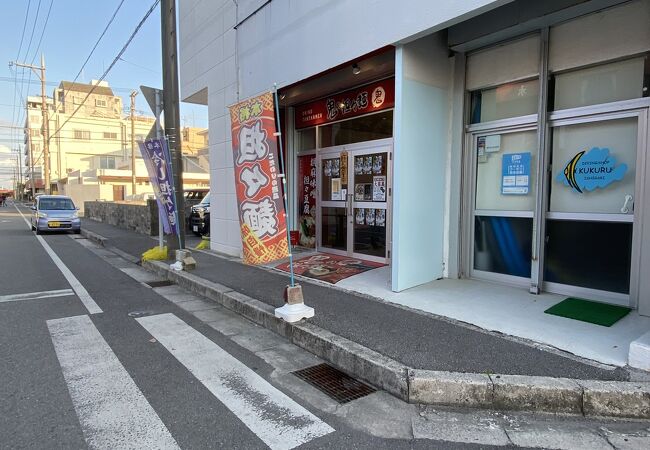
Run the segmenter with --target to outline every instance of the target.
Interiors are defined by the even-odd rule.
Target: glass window
[[[475,216],[474,268],[478,270],[522,277],[530,277],[531,270],[532,218],[497,217],[493,216]]]
[[[303,151],[316,149],[316,128],[314,127],[297,131],[296,136],[296,147],[298,152]]]
[[[324,207],[321,210],[322,234],[321,239],[323,247],[326,247],[341,250],[347,250],[347,217],[346,208]]]
[[[625,206],[629,215],[633,213],[631,205],[635,191],[635,177],[637,146],[637,118],[619,119],[562,126],[552,128],[552,138],[550,194],[549,211],[554,212],[583,213],[625,213]]]
[[[478,136],[474,143],[477,154],[476,189],[476,210],[529,211],[534,210],[537,155],[537,134],[534,130],[509,133],[495,133]]]
[[[546,230],[545,281],[627,294],[629,293],[632,238],[632,223],[624,223],[548,220]]]
[[[393,110],[367,115],[357,118],[343,121],[320,127],[320,146],[321,148],[355,143],[380,139],[389,138],[393,136]]]
[[[105,139],[109,139],[116,140],[117,138],[117,133],[115,132],[103,132],[103,138]]]
[[[551,109],[558,110],[605,103],[642,97],[648,94],[648,86],[644,84],[644,71],[649,65],[647,56],[632,59],[554,75],[554,95],[551,96],[554,105],[549,105]],[[646,77],[645,82],[649,82]]]
[[[100,168],[103,169],[115,169],[115,157],[111,156],[101,156],[100,159]]]
[[[494,88],[479,90],[471,93],[471,112],[470,123],[476,123],[485,122],[508,118],[533,114],[537,113],[538,106],[539,86],[539,79],[524,81],[505,84]]]
[[[74,139],[77,139],[90,140],[90,131],[88,130],[74,130]]]
[[[354,215],[355,219],[354,226],[354,252],[372,256],[382,257],[386,257],[386,209],[360,208],[354,208]]]

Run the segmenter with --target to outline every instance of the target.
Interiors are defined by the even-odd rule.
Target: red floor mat
[[[360,259],[328,254],[320,253],[295,260],[294,261],[294,274],[301,275],[334,284],[344,279],[357,274],[383,266],[386,264],[367,261]],[[282,263],[275,267],[286,272],[290,272],[289,263]]]

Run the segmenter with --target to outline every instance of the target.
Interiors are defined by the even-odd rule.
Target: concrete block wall
[[[155,200],[149,200],[145,203],[110,202],[102,201],[86,201],[84,204],[85,214],[85,218],[109,224],[124,229],[134,231],[151,236],[158,236],[158,208]]]

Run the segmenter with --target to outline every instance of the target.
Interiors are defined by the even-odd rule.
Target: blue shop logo
[[[627,170],[627,164],[616,165],[616,159],[609,154],[609,149],[595,147],[587,151],[582,151],[575,155],[566,165],[564,170],[557,174],[556,180],[580,193],[584,191],[592,191],[598,188],[604,188],[615,181],[622,180]]]

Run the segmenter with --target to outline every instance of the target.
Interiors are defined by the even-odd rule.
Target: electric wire
[[[16,61],[18,61],[20,57],[20,54],[22,50],[22,45],[23,45],[26,28],[27,23],[29,15],[29,11],[31,6],[31,0],[29,0],[26,11],[25,18],[23,25],[19,47],[16,58]],[[16,119],[15,115],[17,87],[17,75],[18,77],[17,71],[15,71],[13,80],[14,84],[14,97],[13,101],[14,105],[12,113],[12,124],[14,124]]]
[[[25,54],[25,59],[26,61],[30,52],[31,46],[36,28],[37,21],[39,16],[42,0],[39,0],[36,11],[28,45]],[[23,79],[21,83],[21,100],[23,97],[24,77],[23,75]],[[31,82],[32,70],[29,70],[28,84]],[[19,123],[22,119],[23,113],[22,109],[19,118]],[[27,96],[25,96],[25,101]]]
[[[96,42],[72,82],[73,85],[77,80],[83,71],[93,54],[103,38],[109,28],[113,22],[117,14],[121,8],[125,0],[121,0]],[[65,103],[69,90],[64,94],[63,103]]]
[[[96,84],[94,84],[90,90],[70,116],[48,137],[48,142],[53,137],[57,135],[66,124],[82,107],[90,96],[99,85],[100,82],[103,81],[108,74],[119,60],[143,25],[158,4],[160,0],[155,0],[151,7],[140,21],[122,48],[102,75]]]
[[[41,47],[42,42],[48,23],[54,0],[50,0],[50,5],[48,9],[47,13],[37,46],[30,64],[32,64],[33,65],[36,58]]]

